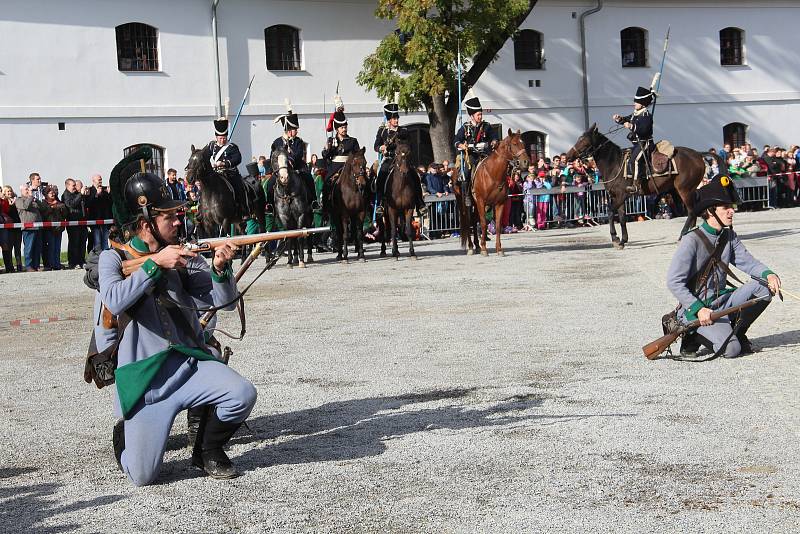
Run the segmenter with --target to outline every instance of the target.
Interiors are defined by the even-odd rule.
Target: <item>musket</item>
[[[699,319],[679,328],[673,332],[669,333],[646,345],[642,349],[644,354],[647,359],[651,360],[655,359],[663,352],[680,336],[688,331],[695,329],[701,326]],[[709,319],[713,322],[721,318],[752,306],[770,297],[764,296],[749,300],[739,305],[723,309],[712,313]]]
[[[651,115],[654,115],[656,105],[658,96],[658,92],[660,88],[660,83],[665,63],[665,59],[668,47],[670,31],[670,27],[669,24],[667,29],[659,72],[655,74],[650,88],[654,95],[652,108],[651,111]]]
[[[246,101],[249,95],[250,90],[255,77],[255,73],[251,78],[249,82],[243,97],[239,106],[238,111],[231,128],[230,132],[228,136],[228,142],[232,139],[239,119]]]
[[[306,237],[310,235],[331,231],[331,227],[324,227],[294,230],[280,231],[238,236],[227,238],[214,238],[201,240],[195,243],[185,243],[181,245],[184,249],[199,253],[214,250],[228,243],[237,246],[251,245],[265,242],[285,239]],[[150,255],[155,254],[151,252],[129,260],[122,261],[123,274],[128,277],[145,263]],[[117,248],[123,247],[121,244],[111,243]]]

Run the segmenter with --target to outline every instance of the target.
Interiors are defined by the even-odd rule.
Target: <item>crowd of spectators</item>
[[[511,169],[506,179],[510,194],[505,207],[502,221],[492,221],[492,225],[501,224],[504,233],[544,230],[554,225],[570,224],[587,226],[597,224],[587,204],[590,186],[603,179],[594,162],[568,161],[564,153],[548,158],[541,158],[524,169]],[[80,180],[66,178],[62,194],[57,185],[45,182],[36,172],[30,174],[27,182],[19,186],[19,195],[8,184],[0,189],[0,222],[11,223],[105,220],[112,218],[111,192],[100,174],[92,175],[87,186]],[[5,272],[74,269],[83,267],[89,251],[108,249],[110,225],[97,225],[26,229],[0,229],[0,244]],[[726,172],[733,179],[769,176],[769,207],[780,208],[800,205],[800,164],[800,149],[796,144],[788,148],[765,145],[760,153],[748,143],[736,148],[726,143],[721,150],[711,149],[727,166]],[[417,168],[427,200],[432,203],[431,218],[442,214],[445,205],[435,200],[452,196],[454,165],[446,160]],[[188,201],[185,214],[186,230],[190,234],[197,222],[198,204],[202,193],[201,182],[188,183],[170,168],[164,182],[172,198]],[[648,215],[654,218],[668,218],[685,213],[679,198],[668,194],[648,199]],[[319,194],[325,171],[316,155],[311,155],[310,166]],[[267,158],[261,155],[257,160],[263,184],[271,175]],[[61,255],[62,241],[65,231],[67,238],[67,263],[63,266]],[[717,162],[711,162],[708,178],[720,172]],[[321,224],[318,212],[315,216],[315,225]]]

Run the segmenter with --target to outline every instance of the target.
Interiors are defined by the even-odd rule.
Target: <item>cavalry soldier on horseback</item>
[[[348,126],[347,119],[343,111],[337,111],[334,115],[332,121],[336,134],[328,139],[326,147],[322,152],[322,158],[326,161],[327,171],[323,188],[323,212],[330,213],[330,196],[333,186],[334,181],[338,178],[338,174],[346,162],[349,155],[356,153],[360,150],[360,145],[357,139],[348,135]]]
[[[683,356],[693,356],[702,344],[712,351],[714,356],[720,355],[729,358],[752,352],[752,347],[746,335],[747,330],[768,305],[772,295],[779,292],[781,285],[780,278],[750,254],[733,229],[734,208],[741,201],[730,178],[725,175],[718,175],[695,192],[694,214],[704,219],[703,224],[683,237],[669,267],[667,278],[667,287],[679,301],[677,311],[664,317],[664,329],[671,331],[694,320],[699,320],[701,325],[696,331],[684,336],[680,350]],[[724,317],[712,322],[710,318],[713,311],[739,305],[753,298],[759,298],[763,300],[729,317]],[[753,278],[736,288],[727,277],[739,281],[729,267],[730,263]]]
[[[383,106],[383,110],[386,122],[378,128],[374,145],[374,150],[379,153],[380,165],[376,179],[377,203],[375,213],[377,217],[383,216],[383,208],[382,204],[386,195],[386,186],[388,178],[392,169],[395,156],[395,152],[398,142],[408,143],[408,131],[403,127],[399,126],[399,107],[397,103],[389,103]],[[417,209],[423,215],[426,211],[422,191],[421,180],[416,180],[415,184],[417,188]]]
[[[219,174],[221,179],[229,184],[243,214],[249,215],[251,211],[244,182],[239,172],[238,167],[242,160],[241,154],[237,145],[228,141],[228,119],[221,117],[214,121],[215,139],[210,142],[208,146],[212,168]]]
[[[638,162],[638,176],[634,176],[634,184],[627,188],[629,193],[637,193],[636,179],[644,186],[648,181],[650,173],[650,156],[653,150],[653,118],[648,109],[653,101],[654,95],[653,90],[639,86],[634,99],[634,110],[632,114],[625,116],[614,114],[612,120],[630,130],[627,137],[632,143],[631,155],[628,161],[627,172],[632,177]]]
[[[192,456],[193,464],[215,478],[231,478],[238,475],[223,448],[252,410],[256,399],[256,391],[252,384],[215,357],[208,348],[195,306],[202,303],[234,310],[238,294],[230,264],[236,249],[228,244],[216,249],[210,268],[203,257],[178,245],[179,220],[177,212],[186,202],[170,199],[163,181],[153,174],[138,172],[126,179],[122,172],[133,159],[129,155],[112,172],[114,215],[117,223],[130,238],[125,244],[101,253],[98,265],[99,301],[113,319],[117,359],[114,408],[119,419],[113,431],[114,450],[118,466],[136,486],[150,484],[158,477],[172,424],[178,412],[204,406]],[[127,278],[123,274],[123,261],[147,255],[147,261]]]
[[[470,89],[464,104],[471,120],[461,126],[455,136],[454,146],[459,152],[457,163],[461,161],[461,168],[463,172],[459,172],[459,180],[467,184],[466,190],[470,192],[472,173],[480,161],[489,155],[499,142],[498,136],[489,123],[483,120],[482,106],[479,100]],[[466,205],[471,205],[471,194],[465,194]]]
[[[316,199],[314,183],[306,161],[306,143],[298,136],[299,118],[293,111],[291,105],[287,99],[287,113],[276,118],[274,122],[282,125],[284,133],[273,141],[271,148],[270,161],[276,164],[274,156],[277,151],[284,151],[288,157],[289,168],[297,173],[304,181],[308,195],[308,201],[311,205]],[[276,177],[275,172],[281,173],[289,170],[273,168],[273,175],[267,183],[267,203],[271,212],[274,205],[274,188]]]

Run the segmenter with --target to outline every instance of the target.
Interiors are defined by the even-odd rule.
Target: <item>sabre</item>
[[[462,90],[462,72],[461,63],[460,40],[457,40],[457,68],[459,111],[459,130],[463,125],[463,113]],[[460,165],[461,179],[465,181],[465,154],[461,154]]]
[[[236,127],[246,101],[249,95],[251,88],[253,82],[255,77],[255,73],[251,78],[245,92],[241,102],[236,116],[232,125],[228,138],[229,144],[233,137]]]
[[[671,26],[668,25],[668,29],[667,29],[659,72],[656,73],[651,84],[651,90],[654,94],[653,103],[651,113],[653,116],[655,111],[658,95],[658,93],[665,63],[666,54],[668,49],[669,39]]]

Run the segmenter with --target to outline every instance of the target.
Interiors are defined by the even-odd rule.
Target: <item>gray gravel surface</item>
[[[232,366],[255,383],[260,396],[246,428],[237,433],[228,452],[245,475],[227,483],[204,478],[192,469],[185,448],[185,416],[177,417],[159,484],[137,490],[116,470],[110,440],[113,421],[109,392],[81,382],[92,298],[76,271],[0,276],[2,319],[77,315],[81,320],[1,329],[0,530],[4,532],[247,532],[280,531],[360,532],[667,531],[696,532],[797,531],[800,515],[798,464],[800,302],[773,303],[750,332],[759,353],[732,361],[720,359],[704,364],[644,360],[640,347],[660,335],[660,318],[674,303],[663,282],[682,219],[631,224],[632,243],[622,252],[610,248],[607,228],[558,230],[504,237],[506,257],[465,257],[453,239],[418,244],[419,261],[379,259],[373,245],[366,263],[336,264],[328,253],[304,270],[279,266],[259,280],[248,297],[248,337],[235,343]],[[800,209],[737,214],[737,228],[750,250],[782,276],[785,285],[799,294]],[[228,312],[220,322],[236,331],[236,317]]]

